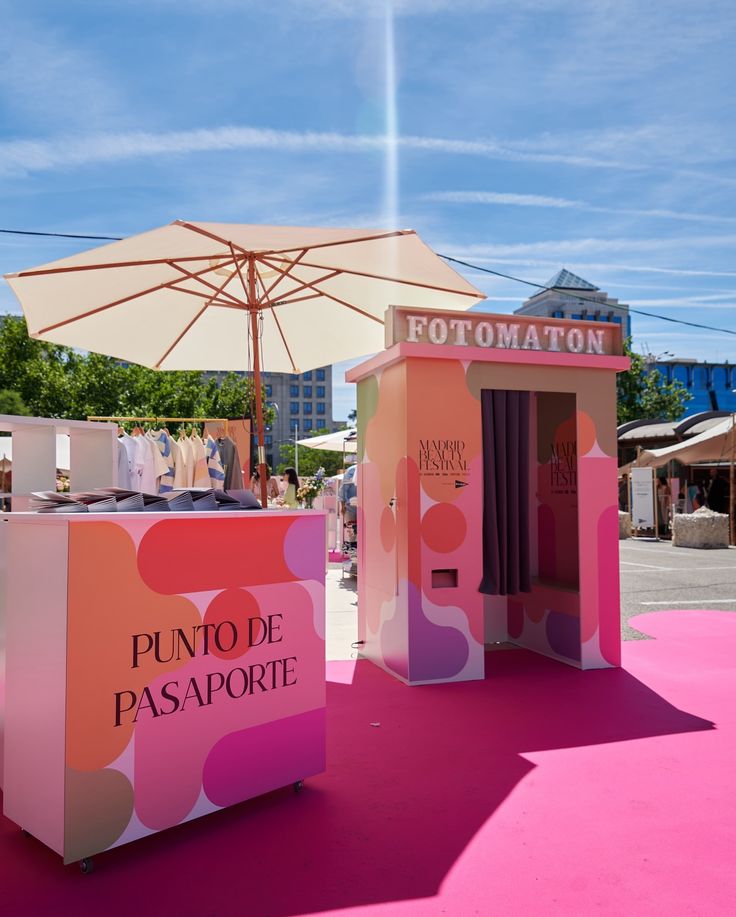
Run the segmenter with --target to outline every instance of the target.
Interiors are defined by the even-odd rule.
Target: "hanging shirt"
[[[127,450],[120,437],[117,442],[118,455],[117,458],[117,486],[130,490],[130,470]]]
[[[218,443],[210,436],[208,435],[205,446],[205,453],[210,483],[210,486],[215,489],[224,489],[224,482],[225,476],[220,457]]]
[[[176,469],[175,482],[175,488],[189,488],[193,486],[194,474],[194,455],[191,440],[187,437],[182,437],[178,440],[179,458]]]
[[[176,440],[172,438],[170,442],[172,453],[174,468],[174,478],[173,483],[174,489],[180,488],[185,486],[184,456],[182,455],[181,444],[181,440]]]
[[[210,488],[210,479],[204,442],[197,434],[193,434],[191,440],[194,463],[193,478],[193,487],[199,487]]]
[[[221,437],[217,441],[224,473],[225,490],[238,489],[244,489],[242,471],[237,448],[233,440],[228,437]]]
[[[143,468],[143,457],[136,441],[141,437],[133,437],[126,433],[119,439],[126,451],[128,468],[127,479],[127,487],[132,490],[137,491],[141,491],[141,476]]]
[[[163,493],[173,491],[175,473],[174,456],[172,446],[172,441],[164,429],[157,431],[150,431],[147,435],[153,444],[157,447],[166,466],[166,471],[161,474],[158,483],[158,493]]]
[[[135,438],[142,455],[141,492],[154,494],[158,493],[159,479],[168,472],[168,467],[157,446],[149,437],[143,435]]]

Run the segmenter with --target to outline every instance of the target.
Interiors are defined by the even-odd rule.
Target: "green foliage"
[[[0,414],[28,416],[30,412],[17,392],[9,389],[2,389],[0,392]]]
[[[659,371],[654,369],[647,371],[645,357],[632,351],[629,339],[624,343],[624,354],[630,357],[631,365],[629,371],[617,375],[617,423],[621,424],[631,420],[650,418],[660,418],[664,420],[677,420],[683,415],[686,403],[693,397],[678,380],[667,384]]]
[[[343,468],[343,456],[342,452],[327,450],[318,450],[306,447],[299,447],[299,474],[300,478],[314,475],[321,466],[328,477],[338,473]],[[277,473],[281,474],[286,467],[296,467],[295,458],[295,447],[293,443],[283,443],[280,447],[281,462],[277,467]],[[331,432],[326,429],[312,431],[314,436]]]
[[[224,376],[219,386],[217,379],[198,371],[157,371],[134,364],[125,365],[111,357],[92,353],[80,353],[69,348],[33,340],[28,336],[25,318],[8,314],[0,319],[0,389],[16,394],[29,413],[37,416],[84,419],[88,416],[167,416],[236,418],[249,414],[254,403],[254,386],[251,378],[231,373]],[[265,424],[273,423],[273,409],[266,407],[264,394]]]

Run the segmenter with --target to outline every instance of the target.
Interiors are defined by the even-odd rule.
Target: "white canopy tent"
[[[670,461],[675,460],[683,464],[692,464],[700,462],[736,462],[736,432],[734,428],[734,414],[709,429],[686,441],[658,449],[642,451],[635,461],[620,470],[626,472],[633,467],[649,467],[658,468],[667,465]]]

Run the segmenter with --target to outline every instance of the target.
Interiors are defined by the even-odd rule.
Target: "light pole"
[[[654,365],[663,357],[674,357],[673,353],[668,351],[664,351],[655,355],[650,352],[644,356],[644,360],[648,370]]]
[[[271,444],[273,453],[273,433],[274,429],[278,429],[279,424],[278,424],[280,413],[278,402],[267,402],[267,407],[271,408],[274,412],[274,422],[265,428],[266,432],[270,433],[272,438]],[[271,456],[271,474],[275,473],[275,463],[273,454]]]
[[[298,419],[294,421],[294,443],[295,451],[294,455],[295,463],[295,471],[298,478],[299,472],[298,445],[299,433],[299,423]]]

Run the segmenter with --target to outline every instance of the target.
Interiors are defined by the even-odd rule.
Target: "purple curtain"
[[[530,393],[502,390],[481,390],[481,403],[484,468],[483,517],[483,575],[479,591],[491,595],[508,595],[530,591],[529,549],[529,433]]]

